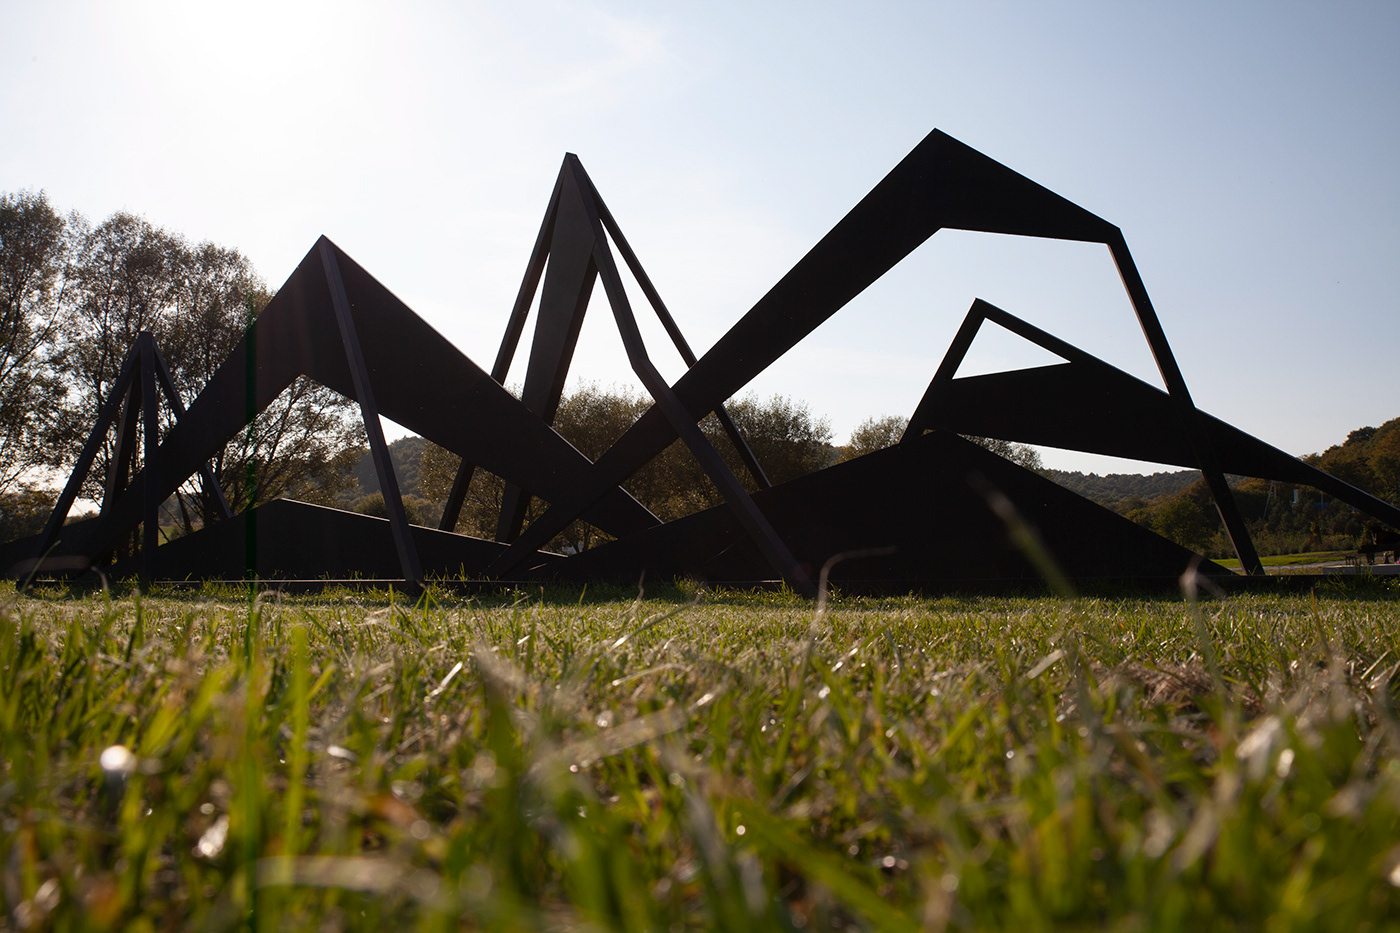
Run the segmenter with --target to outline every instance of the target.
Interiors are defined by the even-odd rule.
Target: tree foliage
[[[53,208],[44,193],[0,194],[0,493],[8,493],[24,485],[27,472],[58,464],[52,443],[66,391],[54,370],[56,349],[52,341],[61,322],[62,297],[67,279],[68,234],[66,221]]]
[[[1149,474],[1131,474],[1113,473],[1103,474],[1045,469],[1044,476],[1088,499],[1122,514],[1143,506],[1158,497],[1179,493],[1201,478],[1199,470],[1162,471]]]
[[[965,438],[1006,459],[1035,472],[1042,472],[1044,468],[1039,452],[1032,447],[1000,439],[964,435]]]
[[[1257,550],[1264,555],[1352,549],[1374,538],[1379,525],[1351,506],[1310,487],[1255,478],[1229,477],[1233,494]],[[1115,510],[1173,540],[1210,557],[1234,556],[1204,479],[1197,479],[1186,489],[1148,499],[1123,499],[1112,505]],[[1351,432],[1344,443],[1302,458],[1327,473],[1393,504],[1400,504],[1400,417],[1377,427],[1363,427]]]
[[[194,243],[129,212],[118,212],[95,226],[79,214],[59,217],[43,194],[0,195],[0,450],[0,493],[37,466],[71,467],[116,382],[129,349],[141,331],[150,331],[168,364],[177,390],[187,405],[226,358],[272,293],[243,254],[210,242]],[[346,483],[346,471],[364,437],[351,402],[308,379],[299,379],[243,432],[234,437],[212,457],[215,473],[234,510],[285,495],[328,503]],[[181,488],[175,503],[188,528],[214,516],[214,502],[196,480]],[[81,493],[100,501],[116,441],[110,432]],[[168,428],[172,414],[161,405],[164,424]]]
[[[828,421],[813,417],[806,404],[780,395],[763,401],[750,395],[728,404],[727,409],[772,483],[784,482],[829,465],[833,458]],[[648,396],[629,388],[603,388],[590,382],[561,398],[553,428],[591,461],[599,458],[652,404]],[[724,500],[687,447],[678,439],[623,484],[626,489],[662,520],[670,520],[721,504]],[[494,538],[504,487],[501,479],[478,469],[471,484],[457,528],[463,533]],[[420,494],[428,499],[446,500],[461,458],[431,443],[425,448],[418,475]],[[701,430],[747,489],[758,488],[717,418],[711,415],[701,421]],[[584,522],[574,522],[551,546],[568,550],[583,550],[607,538]],[[527,521],[542,513],[544,504],[534,499]]]
[[[1343,444],[1331,447],[1321,454],[1306,458],[1320,468],[1369,493],[1394,504],[1400,504],[1400,417],[1386,422],[1379,427],[1364,427],[1351,432]]]
[[[272,296],[241,252],[208,242],[194,244],[135,215],[120,212],[77,237],[61,366],[70,386],[70,456],[85,439],[86,430],[117,379],[127,351],[141,331],[150,331],[170,366],[175,386],[187,402],[194,397],[240,340],[249,323]],[[344,484],[343,468],[352,461],[362,436],[349,401],[309,379],[298,378],[251,426],[227,444],[213,457],[214,472],[235,511],[284,495],[327,503]],[[212,519],[215,503],[198,483],[188,483],[179,493],[187,524]],[[97,499],[115,443],[109,438],[84,492]]]
[[[433,506],[415,495],[404,493],[401,497],[408,523],[427,527],[433,520],[432,516]],[[352,510],[358,513],[388,519],[388,510],[382,493],[377,491],[357,498],[351,504]]]
[[[832,433],[829,419],[812,415],[806,402],[775,394],[765,401],[749,395],[729,404],[728,410],[734,422],[772,483],[780,484],[829,466],[835,461],[837,453],[831,444]],[[718,420],[711,418],[705,422],[707,433],[723,452],[733,451],[732,444],[715,442],[722,433]]]
[[[853,432],[847,445],[841,450],[840,459],[844,461],[875,452],[898,443],[908,425],[909,418],[893,415],[884,415],[868,418],[859,424]]]
[[[52,491],[23,485],[9,492],[0,493],[0,542],[6,542],[34,535],[42,531],[55,504],[56,496]]]
[[[841,450],[840,459],[844,461],[878,451],[899,442],[908,427],[909,421],[907,417],[892,415],[883,415],[866,419],[853,431],[848,445]],[[1004,440],[967,435],[961,436],[1023,467],[1038,472],[1045,472],[1039,453],[1032,447]]]

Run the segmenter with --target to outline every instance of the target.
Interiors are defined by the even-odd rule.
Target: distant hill
[[[1134,474],[1110,474],[1104,475],[1046,469],[1043,474],[1058,484],[1105,507],[1112,508],[1130,498],[1139,498],[1150,501],[1164,495],[1173,495],[1185,489],[1201,477],[1201,472],[1194,470],[1183,470],[1171,472],[1159,472],[1148,475]]]

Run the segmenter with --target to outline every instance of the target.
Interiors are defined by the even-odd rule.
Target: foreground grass
[[[1400,666],[1400,592],[1379,581],[1299,597],[1243,596],[1197,604],[1176,600],[937,599],[837,600],[822,610],[786,597],[664,595],[644,601],[532,596],[410,605],[353,593],[250,604],[235,594],[137,599],[7,597],[0,627],[0,929],[853,929],[1086,928],[1395,929],[1400,912],[1400,738],[1392,677]]]

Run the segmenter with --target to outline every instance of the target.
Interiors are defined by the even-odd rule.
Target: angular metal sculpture
[[[179,418],[161,440],[155,433],[155,347],[138,344],[125,379],[108,400],[87,446],[94,452],[112,426],[118,406],[146,406],[143,473],[127,485],[130,439],[121,441],[100,514],[90,522],[62,525],[93,458],[85,452],[43,536],[9,546],[0,559],[30,558],[29,571],[51,556],[95,562],[144,524],[141,577],[268,578],[383,577],[417,584],[427,577],[635,581],[641,573],[741,583],[777,578],[808,594],[819,571],[844,554],[863,555],[838,564],[831,578],[861,585],[947,588],[1033,580],[1038,572],[1033,557],[1012,548],[987,491],[1010,501],[1072,580],[1173,581],[1197,556],[957,436],[966,433],[1200,468],[1247,574],[1263,570],[1224,476],[1226,471],[1311,484],[1400,529],[1400,511],[1197,410],[1119,229],[939,131],[932,132],[710,349],[697,359],[576,156],[566,155],[491,373],[472,363],[325,238],[321,239],[185,413],[165,378],[162,384]],[[939,229],[945,228],[1105,243],[1166,385],[1160,391],[981,300],[973,305],[898,446],[774,487],[724,408],[725,401]],[[272,503],[157,548],[154,527],[157,506],[197,470],[208,476],[207,460],[301,374],[359,402],[389,516],[387,521],[290,502]],[[593,288],[599,279],[633,369],[655,404],[593,463],[551,429]],[[381,414],[463,457],[439,530],[410,528],[379,424]],[[663,524],[624,490],[622,484],[679,437],[723,496],[724,506]],[[1065,358],[1061,365],[968,378],[954,377],[980,325],[988,319]],[[660,377],[641,338],[613,251],[617,251],[689,368],[673,386]],[[494,542],[451,533],[476,468],[501,476],[508,484]],[[567,558],[541,549],[575,519],[584,519],[616,540]],[[697,425],[714,411],[759,491],[750,495]],[[503,388],[537,292],[539,308],[521,399]],[[525,525],[531,496],[549,503],[542,515]],[[121,438],[136,430],[123,414]]]
[[[96,519],[65,528],[56,550],[31,540],[23,557],[70,556],[99,557],[134,528],[300,375],[311,378],[360,403],[388,510],[399,565],[380,575],[419,582],[425,572],[417,556],[378,422],[381,414],[523,486],[558,497],[589,461],[326,239],[322,237],[152,454],[148,452],[140,479],[104,505]],[[619,488],[590,509],[587,519],[610,534],[624,535],[657,523],[657,518]],[[296,567],[246,568],[241,550],[200,576],[243,578],[245,571],[296,574]],[[83,478],[75,472],[49,523],[52,529],[61,527]],[[97,425],[88,446],[95,450],[112,419],[105,416]],[[147,562],[152,575],[161,576],[156,548]],[[460,562],[431,571],[458,572]]]

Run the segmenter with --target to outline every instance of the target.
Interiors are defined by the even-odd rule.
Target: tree
[[[595,383],[587,383],[561,398],[553,425],[556,431],[592,461],[599,456],[636,421],[650,404],[646,397],[628,388],[601,388]],[[458,532],[488,539],[495,537],[505,486],[500,477],[478,468],[474,474],[456,526]],[[419,492],[425,499],[445,502],[459,469],[460,457],[430,442],[423,451],[418,474]],[[574,521],[549,546],[556,550],[580,551],[607,538],[583,521]],[[652,463],[625,485],[635,496],[639,488],[660,490],[666,483],[652,480],[658,469]],[[527,523],[540,515],[546,505],[535,498],[527,511]],[[637,497],[645,503],[659,497],[642,494]],[[668,459],[669,451],[661,459]]]
[[[1034,472],[1041,473],[1044,469],[1043,463],[1038,452],[1032,447],[1004,440],[967,435],[962,435],[967,439],[998,455]]]
[[[1363,440],[1333,447],[1324,452],[1318,465],[1320,469],[1349,484],[1368,492],[1375,492],[1376,480],[1369,457],[1369,448],[1376,429],[1364,429],[1368,432]],[[1356,437],[1360,432],[1352,432],[1352,437]]]
[[[120,372],[125,355],[139,333],[150,330],[169,365],[177,390],[188,405],[224,360],[272,294],[240,252],[207,242],[194,245],[136,215],[119,211],[94,229],[77,221],[65,304],[60,369],[70,388],[65,415],[66,455],[75,457]],[[347,473],[364,439],[352,402],[303,377],[212,457],[215,474],[235,511],[286,495],[327,503],[348,483]],[[195,481],[186,483],[177,494],[177,504],[187,529],[216,515],[212,496]],[[84,495],[100,500],[115,441],[109,436],[84,487]]]
[[[846,447],[842,449],[841,460],[847,460],[883,449],[899,442],[908,426],[908,419],[902,416],[884,415],[866,419],[854,430]],[[1039,454],[1033,447],[1004,440],[967,435],[961,436],[1027,469],[1044,474],[1044,466]]]
[[[0,494],[27,485],[26,475],[37,468],[56,465],[51,439],[66,390],[53,369],[52,340],[59,322],[66,268],[68,223],[53,210],[44,193],[21,192],[13,195],[0,193]]]
[[[1400,419],[1395,419],[1378,430],[1370,445],[1370,464],[1375,483],[1373,490],[1376,495],[1394,504],[1400,504]]]
[[[780,484],[824,468],[835,462],[837,453],[831,444],[832,433],[829,420],[813,416],[805,402],[777,394],[764,401],[751,395],[729,403],[727,409],[740,433],[745,439],[771,482]],[[718,439],[721,432],[717,419],[706,421],[706,431],[717,448],[733,457],[726,456],[737,476],[748,477],[731,445]]]
[[[893,415],[884,415],[866,419],[854,430],[846,447],[842,449],[841,459],[844,461],[875,452],[898,443],[908,425],[909,418]]]
[[[352,468],[363,452],[365,433],[354,404],[333,391],[305,377],[299,377],[247,429],[219,450],[213,461],[214,471],[234,512],[284,496],[329,506],[354,482]],[[181,500],[193,503],[205,522],[213,513],[213,506],[197,484],[188,484],[180,491]]]
[[[0,493],[0,544],[37,534],[42,531],[55,504],[56,496],[52,491],[22,486],[13,491]]]
[[[772,483],[784,482],[830,464],[833,458],[828,421],[812,417],[806,404],[777,395],[765,402],[749,396],[726,406]],[[602,388],[590,382],[561,398],[553,428],[592,461],[608,449],[652,404],[649,397],[631,388]],[[667,521],[721,504],[724,500],[688,448],[678,439],[624,483],[624,488],[661,519]],[[494,537],[504,483],[497,477],[478,470],[468,491],[457,530],[482,537]],[[427,445],[419,471],[419,491],[426,499],[446,500],[461,458],[435,445]],[[757,487],[716,417],[711,415],[700,421],[703,432],[732,470],[751,491]],[[576,521],[550,544],[554,549],[583,550],[608,538],[582,521]],[[526,522],[541,514],[545,504],[534,499]]]
[[[406,516],[410,524],[425,526],[429,524],[433,509],[431,504],[413,495],[406,494],[401,496]],[[390,517],[381,491],[370,494],[356,498],[352,504],[352,510],[358,513],[386,519]]]
[[[1152,529],[1164,537],[1202,555],[1211,556],[1217,549],[1215,540],[1220,523],[1204,480],[1200,480],[1185,491],[1169,498],[1154,508],[1150,520]]]
[[[1323,454],[1308,459],[1321,469],[1369,493],[1393,503],[1400,504],[1400,419],[1392,419],[1377,427],[1364,427],[1350,432],[1344,443],[1327,449]]]

